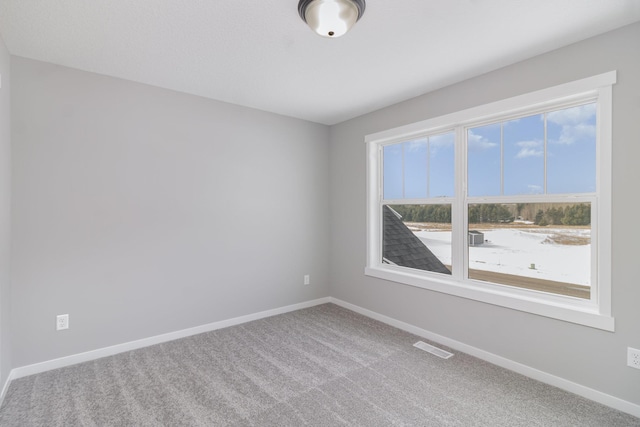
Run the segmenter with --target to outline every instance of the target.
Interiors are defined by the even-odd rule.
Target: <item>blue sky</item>
[[[474,128],[468,130],[468,186],[469,196],[486,196],[544,194],[545,170],[545,157],[547,165],[547,194],[595,192],[596,139],[596,104],[593,103],[488,125]],[[408,141],[384,147],[384,195],[385,199],[426,198],[454,196],[454,133],[447,133]],[[546,152],[545,156],[545,116],[547,128]],[[504,179],[504,188],[501,188],[501,175]]]
[[[447,197],[454,197],[454,133],[448,133],[413,140],[384,147],[384,194],[387,199]]]

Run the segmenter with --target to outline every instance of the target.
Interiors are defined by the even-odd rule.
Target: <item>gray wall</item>
[[[636,186],[640,179],[638,135],[640,131],[640,23],[384,109],[329,128],[258,111],[12,56],[11,152],[9,146],[9,55],[0,42],[0,69],[4,86],[0,91],[0,373],[5,379],[10,365],[16,367],[329,295],[333,296],[640,405],[640,371],[625,367],[626,346],[640,348],[640,290],[636,273],[639,233],[634,225]],[[618,84],[614,87],[613,296],[615,334],[364,276],[365,254],[365,155],[364,135],[614,69],[618,69]],[[9,243],[8,199],[13,194],[12,289],[9,295],[7,252]],[[55,333],[54,315],[69,312],[71,329]],[[312,274],[312,286],[302,287],[302,274]],[[8,321],[12,321],[12,349],[8,341]],[[10,187],[10,154],[13,162],[13,179]]]
[[[334,126],[331,130],[331,263],[332,296],[507,358],[640,405],[640,371],[626,367],[626,346],[640,348],[640,288],[638,278],[638,245],[640,234],[637,224],[637,200],[640,169],[637,165],[640,154],[640,23],[575,44]],[[612,333],[408,286],[364,276],[365,256],[365,135],[604,72],[618,69],[618,84],[614,86],[613,127],[613,303],[616,331]]]
[[[12,57],[13,230],[12,273],[13,368],[273,308],[328,296],[328,242],[329,130],[326,126],[17,57]],[[55,315],[69,313],[70,330],[55,332]],[[303,274],[311,274],[311,286],[303,286]]]
[[[11,169],[10,96],[10,56],[0,36],[0,72],[2,83],[0,90],[0,390],[5,383],[11,368],[10,323],[10,315],[11,311],[10,300],[10,215],[11,189]]]

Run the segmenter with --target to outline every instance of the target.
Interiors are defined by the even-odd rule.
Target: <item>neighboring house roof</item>
[[[452,274],[449,270],[407,226],[402,221],[400,215],[388,206],[383,206],[383,257],[386,262],[391,263],[405,267],[447,274]]]

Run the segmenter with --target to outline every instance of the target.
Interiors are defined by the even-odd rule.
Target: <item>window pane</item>
[[[422,138],[416,140],[404,142],[404,198],[427,198],[427,182],[428,152],[428,142],[426,138]]]
[[[589,299],[590,295],[591,259],[591,203],[520,203],[516,204],[470,204],[468,236],[469,278],[488,282]]]
[[[575,107],[547,113],[547,136],[548,140],[547,149],[548,153],[547,162],[547,192],[551,194],[596,192],[596,103]]]
[[[504,166],[504,195],[540,194],[544,193],[544,115],[535,115],[505,122],[503,126]]]
[[[429,137],[429,148],[430,152],[429,163],[429,197],[453,197],[455,192],[454,185],[455,164],[454,159],[454,132]]]
[[[439,204],[437,205],[386,205],[382,206],[383,230],[383,263],[445,274],[451,274],[451,204]]]
[[[501,128],[500,124],[492,124],[486,126],[478,127],[468,130],[467,138],[468,142],[468,196],[492,196],[501,194]]]
[[[383,197],[386,199],[399,199],[403,197],[403,163],[402,144],[395,144],[393,145],[385,146],[383,149]]]

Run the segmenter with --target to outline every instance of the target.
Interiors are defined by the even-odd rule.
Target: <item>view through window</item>
[[[469,204],[468,246],[469,278],[494,283],[589,299],[591,278],[591,222],[590,203],[518,203],[514,204]]]
[[[585,299],[591,298],[592,253],[591,244],[591,210],[596,189],[596,102],[580,104],[465,128],[467,148],[462,152],[466,163],[466,194],[456,194],[455,182],[465,176],[455,172],[455,130],[390,144],[383,146],[382,263],[451,276],[456,266],[453,254],[457,245],[464,245],[465,252],[463,277],[472,280]],[[452,219],[452,206],[457,204],[464,207],[465,238],[453,242],[453,228],[463,226]]]

